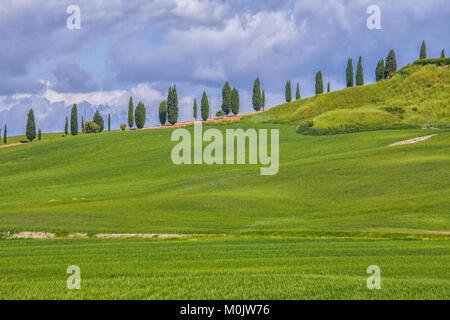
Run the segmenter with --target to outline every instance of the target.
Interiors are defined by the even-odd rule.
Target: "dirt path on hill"
[[[203,123],[201,124],[216,123],[227,122],[240,120],[242,117],[247,116],[258,114],[263,112],[265,111],[259,111],[257,112],[256,112],[244,114],[234,116],[219,118],[210,119],[205,121],[198,121]],[[177,123],[173,125],[157,126],[146,127],[141,130],[144,130],[164,129],[171,128],[177,128],[189,126],[194,124],[194,121],[184,121],[186,122]]]
[[[3,145],[0,145],[0,148],[3,148],[15,146],[24,144],[25,143],[20,143],[21,142],[17,143]]]
[[[388,146],[390,146],[390,147],[402,145],[411,144],[427,140],[437,135],[438,134],[433,134],[428,136],[415,138],[398,142],[394,143]]]

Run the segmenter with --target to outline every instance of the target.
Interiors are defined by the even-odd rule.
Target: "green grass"
[[[48,140],[0,150],[2,186],[0,197],[0,231],[108,232],[185,233],[235,234],[264,231],[276,234],[283,231],[416,232],[423,230],[450,230],[450,132],[435,130],[394,130],[316,137],[298,135],[293,128],[283,125],[258,125],[257,128],[280,128],[280,170],[276,176],[260,176],[260,166],[240,165],[229,166],[187,165],[177,166],[171,163],[170,153],[175,143],[170,142],[171,130],[116,132]],[[432,133],[439,132],[438,136],[418,144],[391,148],[386,145],[402,140]],[[235,123],[231,126],[217,126],[221,129],[243,126]],[[255,125],[243,125],[247,129]]]
[[[383,241],[357,240],[259,239],[237,240],[230,239],[200,240],[88,240],[0,240],[0,299],[450,299],[450,258],[449,241]],[[72,264],[81,268],[81,290],[67,290],[66,285],[66,268]],[[367,275],[366,270],[371,264],[381,267],[381,290],[368,290],[366,286]]]
[[[260,176],[260,165],[173,165],[170,152],[176,143],[170,141],[172,129],[118,132],[62,137],[60,133],[43,135],[43,140],[8,148],[0,148],[0,232],[36,231],[63,234],[74,232],[101,233],[178,233],[196,235],[182,240],[102,239],[13,240],[0,238],[0,299],[285,299],[449,299],[450,235],[442,233],[450,231],[450,130],[444,129],[449,123],[449,68],[412,66],[399,71],[393,79],[368,86],[353,88],[291,103],[228,125],[206,125],[224,131],[231,128],[280,129],[280,169],[276,176]],[[68,265],[79,265],[82,271],[82,291],[68,291],[65,286]],[[382,291],[369,291],[366,287],[368,265],[379,265],[382,271]],[[313,119],[313,129],[325,133],[356,131],[362,132],[331,135],[299,135],[295,128]],[[431,134],[438,134],[425,142],[389,148],[391,143]],[[392,130],[364,131],[382,127],[412,127],[426,124],[428,129],[413,128]],[[8,143],[18,142],[25,137],[10,137]]]
[[[247,117],[245,121],[253,123],[266,122],[286,123],[298,126],[310,121],[314,124],[313,128],[323,129],[376,128],[397,125],[438,126],[450,127],[450,119],[450,68],[430,65],[424,67],[415,65],[405,67],[398,71],[391,79],[368,85],[350,88],[288,103],[273,108],[262,114]]]

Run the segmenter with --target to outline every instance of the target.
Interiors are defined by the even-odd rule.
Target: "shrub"
[[[216,117],[221,117],[226,116],[226,113],[222,110],[220,110],[216,112]]]
[[[450,58],[441,58],[437,59],[421,59],[417,60],[412,64],[415,65],[422,65],[434,64],[438,66],[450,65]]]
[[[101,128],[96,122],[92,121],[87,121],[89,122],[85,122],[85,126],[84,133],[99,133],[101,132]]]
[[[41,141],[42,135],[41,129],[39,127],[38,132],[38,140]]]
[[[126,127],[126,124],[121,124],[120,127],[121,130],[124,131],[125,131]]]

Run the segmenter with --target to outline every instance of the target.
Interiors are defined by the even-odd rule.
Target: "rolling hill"
[[[301,127],[313,126],[309,131],[313,133],[314,131],[327,133],[332,132],[346,132],[354,129],[365,130],[395,127],[450,127],[450,66],[423,65],[409,65],[396,72],[392,79],[385,80],[369,85],[354,87],[288,103],[269,110],[263,114],[247,117],[247,121],[252,122],[275,123],[285,123]]]

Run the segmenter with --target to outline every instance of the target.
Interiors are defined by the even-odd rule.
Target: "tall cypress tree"
[[[441,54],[441,58],[445,58],[446,57],[445,54],[444,48],[443,50],[442,48]]]
[[[66,117],[65,122],[64,130],[66,137],[68,134],[68,117]]]
[[[111,131],[111,117],[109,113],[108,116],[108,131]]]
[[[34,113],[32,109],[30,109],[28,113],[26,129],[26,135],[27,139],[31,142],[36,138],[36,127]]]
[[[38,132],[38,140],[41,141],[42,135],[41,129],[39,127]]]
[[[232,90],[228,82],[226,82],[222,90],[222,106],[221,108],[223,112],[227,115],[231,112],[231,98]]]
[[[375,73],[376,73],[376,80],[377,82],[385,78],[385,66],[384,59],[380,59],[382,60],[379,60],[377,65]]]
[[[352,60],[350,57],[348,60],[346,71],[346,83],[347,87],[353,87],[354,85],[354,74]]]
[[[167,104],[165,100],[161,102],[159,108],[159,119],[162,126],[164,126],[167,120]]]
[[[231,101],[232,99],[232,108],[231,110],[234,115],[237,115],[239,112],[240,106],[240,102],[239,93],[237,89],[235,88],[233,88],[231,96],[232,96]]]
[[[208,119],[209,115],[209,102],[207,97],[206,92],[203,92],[202,98],[201,101],[201,116],[203,121],[205,121]]]
[[[292,95],[291,82],[289,79],[286,83],[285,90],[285,99],[287,103],[291,102],[292,100]]]
[[[262,108],[264,111],[266,104],[266,99],[265,92],[263,89],[262,96]]]
[[[397,71],[397,65],[396,58],[394,50],[391,49],[386,59],[385,70],[385,78],[389,78],[392,77],[393,73]]]
[[[299,84],[297,81],[296,94],[296,100],[297,100],[301,99],[300,90]]]
[[[360,55],[358,62],[356,76],[356,86],[359,86],[364,85],[364,80],[363,69],[362,62],[362,58]]]
[[[84,132],[85,128],[84,119],[83,115],[81,119],[81,124],[82,132]]]
[[[425,41],[423,41],[421,46],[419,59],[426,59],[427,56],[426,47]]]
[[[129,128],[132,128],[134,125],[134,107],[132,98],[131,96],[129,100],[128,113],[128,122]]]
[[[167,102],[167,112],[168,122],[173,125],[178,122],[178,97],[176,89],[176,86],[172,87],[174,88],[169,88],[169,90]]]
[[[198,108],[196,98],[194,98],[193,112],[193,116],[195,120],[197,120],[198,114]]]
[[[78,105],[74,104],[71,111],[71,122],[70,126],[71,134],[74,136],[78,134],[78,125],[77,110],[77,106]]]
[[[322,94],[324,90],[323,81],[322,72],[320,71],[318,71],[315,78],[315,91],[316,95]]]
[[[7,144],[7,126],[5,123],[4,127],[3,138],[4,143]]]
[[[104,128],[104,120],[102,116],[100,114],[98,110],[97,110],[94,115],[93,120],[100,128],[100,132],[103,132]]]
[[[260,82],[259,78],[256,78],[256,79],[254,82],[252,100],[252,104],[255,111],[259,111],[261,109],[262,105],[261,99],[262,101],[261,93]]]
[[[328,93],[332,90],[331,89],[330,81],[328,81],[327,89],[327,93]]]

